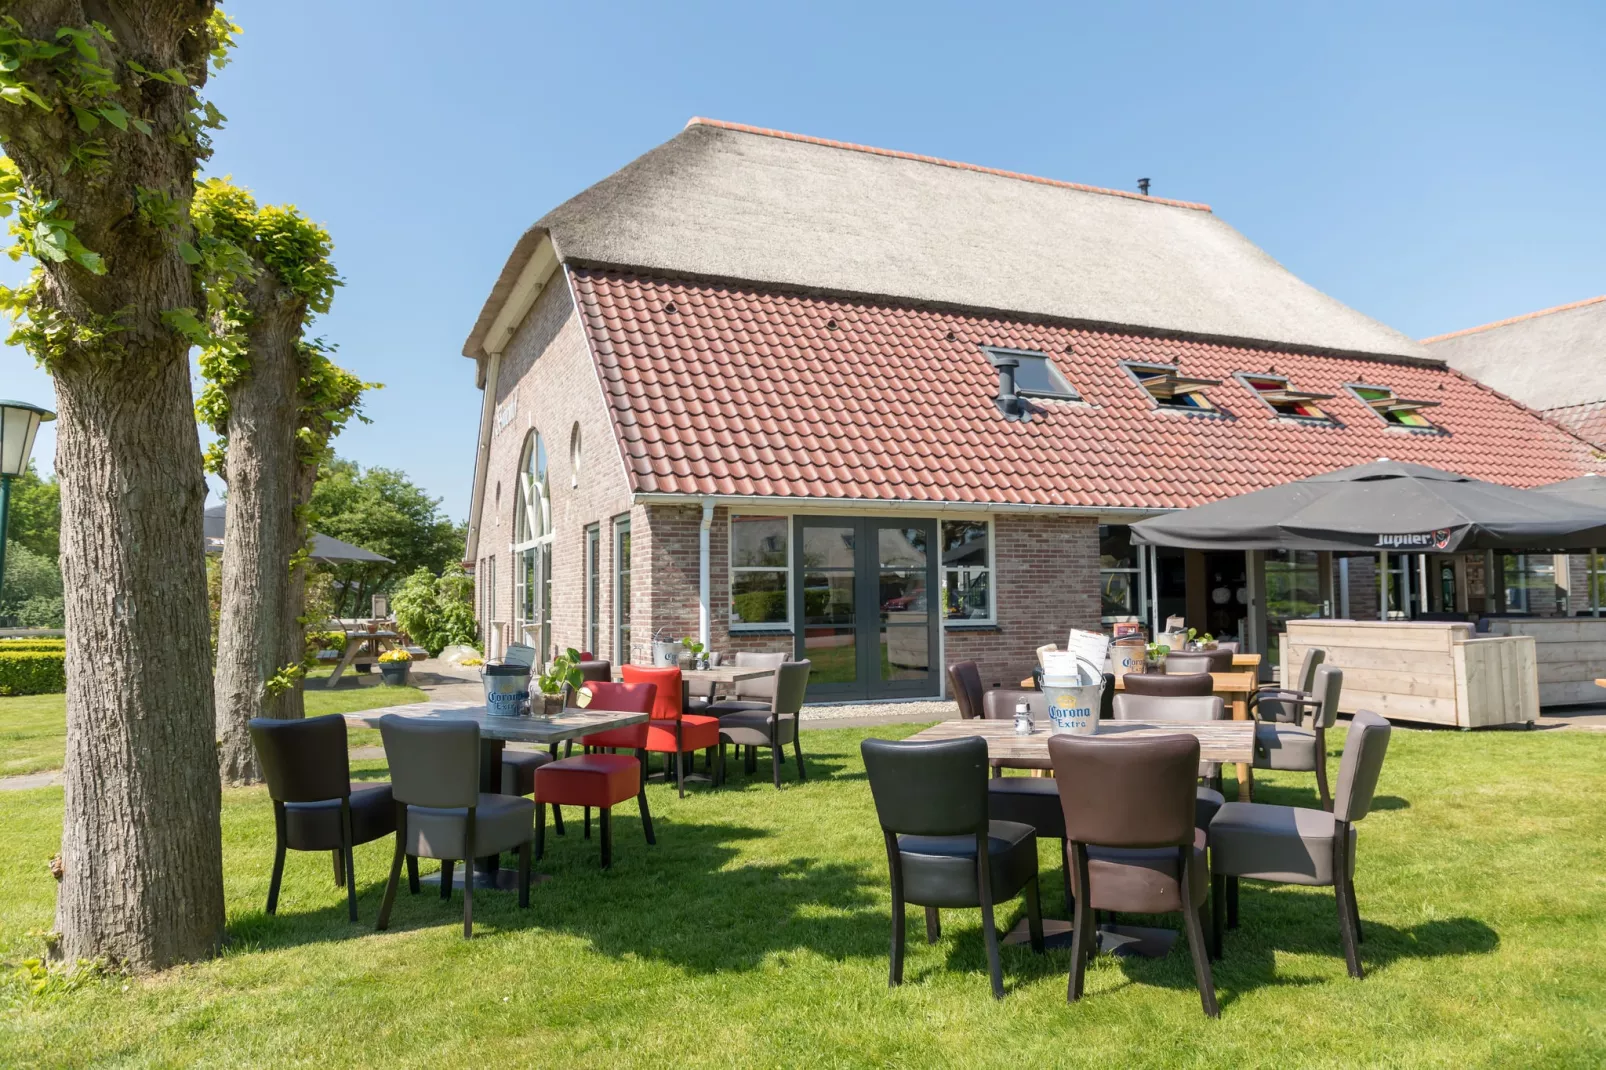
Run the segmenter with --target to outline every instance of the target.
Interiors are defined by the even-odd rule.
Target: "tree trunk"
[[[62,862],[55,923],[66,959],[102,957],[144,971],[215,953],[223,932],[224,906],[202,519],[205,490],[189,380],[188,341],[163,322],[164,310],[198,307],[191,270],[180,254],[189,229],[139,212],[140,198],[156,191],[187,215],[198,158],[186,117],[206,74],[208,1],[150,0],[139,5],[32,0],[5,6],[27,37],[55,41],[58,27],[86,28],[90,17],[108,22],[117,41],[102,45],[99,61],[118,78],[117,103],[150,123],[151,136],[103,128],[97,166],[66,166],[87,141],[46,61],[22,65],[51,107],[0,105],[0,143],[36,196],[54,201],[84,245],[104,258],[104,275],[69,260],[45,263],[23,340],[55,376],[58,410],[56,467],[61,491],[61,558],[66,616],[67,726]],[[129,56],[151,70],[182,67],[190,84],[138,80],[124,61]]]
[[[57,373],[57,461],[62,503],[61,556],[66,609],[67,731],[62,877],[55,919],[66,960],[103,957],[145,970],[212,955],[219,945],[224,921],[220,832],[202,531],[205,490],[193,413],[186,346],[171,341],[117,364],[67,367]]]
[[[252,368],[230,389],[226,455],[227,517],[222,564],[222,595],[216,671],[216,723],[220,774],[227,783],[254,783],[260,776],[247,725],[252,716],[285,716],[284,691],[270,696],[267,684],[281,669],[301,663],[301,653],[290,656],[284,628],[300,614],[299,601],[292,599],[290,561],[299,546],[294,510],[299,470],[295,435],[299,412],[297,344],[306,309],[303,301],[287,299],[278,279],[259,264],[261,273],[247,295],[251,316],[246,342]]]
[[[304,659],[306,652],[306,625],[302,619],[306,600],[307,562],[303,557],[290,572],[288,593],[280,631],[281,657],[287,663]],[[294,505],[292,547],[305,547],[310,536],[306,515],[318,474],[317,462],[298,457],[293,478],[292,495]],[[299,683],[276,697],[277,708],[273,715],[284,719],[305,717],[304,689]]]

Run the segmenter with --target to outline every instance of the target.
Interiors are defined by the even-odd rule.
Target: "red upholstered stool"
[[[634,796],[637,800],[647,844],[656,844],[639,761],[634,756],[613,754],[583,754],[551,762],[535,770],[534,797],[536,803],[535,858],[540,859],[544,854],[545,804],[586,806],[585,837],[590,838],[589,807],[600,809],[601,867],[611,866],[611,807]]]

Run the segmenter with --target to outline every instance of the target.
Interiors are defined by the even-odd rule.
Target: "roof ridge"
[[[1071,182],[924,155],[822,138],[698,116],[694,116],[686,123],[687,127],[699,125],[886,157],[930,164],[1084,192],[1118,197],[1211,213],[1212,209],[1208,204],[1156,197],[1138,193]]]
[[[1605,302],[1606,295],[1594,297],[1531,312],[1489,323],[1425,338],[1418,340],[1423,344],[1429,344],[1505,326],[1547,315]]]

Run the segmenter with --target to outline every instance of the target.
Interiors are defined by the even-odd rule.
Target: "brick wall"
[[[512,417],[500,428],[493,423],[476,564],[495,558],[495,599],[489,622],[483,618],[488,577],[481,571],[477,576],[482,638],[490,633],[489,623],[500,622],[507,642],[516,641],[514,525],[518,465],[531,430],[542,434],[547,454],[552,517],[553,641],[557,647],[584,646],[584,529],[593,522],[601,525],[600,655],[612,652],[613,517],[630,512],[630,495],[620,454],[587,343],[573,305],[565,274],[555,273],[505,350],[495,399],[499,410],[512,405]],[[580,432],[580,461],[578,469],[571,459],[571,437],[577,424]]]

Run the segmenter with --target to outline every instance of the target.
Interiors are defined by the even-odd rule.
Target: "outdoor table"
[[[1190,734],[1199,739],[1201,761],[1248,764],[1253,758],[1254,724],[1235,721],[1165,722],[1099,720],[1095,737],[1137,739]],[[1032,736],[1015,735],[1013,720],[970,719],[942,721],[915,734],[909,740],[928,741],[981,737],[987,744],[990,759],[1047,758],[1050,733],[1047,722],[1035,722]],[[1166,955],[1177,935],[1175,930],[1130,926],[1106,925],[1099,929],[1099,950],[1151,958]],[[1045,940],[1050,947],[1070,946],[1073,928],[1070,920],[1043,918]],[[1029,940],[1028,923],[1024,918],[1004,936],[1004,943],[1024,943]],[[1240,781],[1241,793],[1248,781]]]
[[[701,669],[681,669],[683,682],[688,686],[708,687],[715,686],[730,686],[739,681],[770,676],[776,672],[773,668],[725,665]],[[671,668],[676,666],[644,666],[638,665],[634,668]],[[622,679],[622,672],[616,668],[614,675],[616,679]]]
[[[1258,653],[1233,653],[1232,665],[1235,669],[1246,670],[1258,670],[1262,660],[1262,655]]]
[[[428,702],[419,704],[385,707],[343,714],[347,724],[378,729],[380,719],[387,715],[434,720],[473,721],[479,725],[481,742],[480,771],[481,793],[500,794],[502,756],[505,742],[523,742],[549,745],[591,734],[642,723],[649,719],[646,713],[570,708],[551,719],[531,717],[490,717],[484,705]],[[517,888],[516,870],[501,868],[499,854],[476,859],[475,887],[508,890]]]
[[[365,647],[369,647],[368,653],[370,657],[377,660],[378,655],[387,650],[399,646],[400,633],[388,630],[369,631],[363,630],[347,630],[345,651],[330,676],[326,687],[333,688],[343,674],[357,659],[361,650]]]

